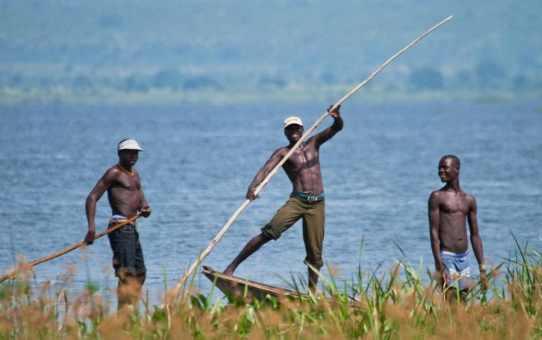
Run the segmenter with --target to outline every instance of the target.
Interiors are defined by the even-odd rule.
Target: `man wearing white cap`
[[[107,190],[109,203],[112,210],[112,215],[108,229],[136,215],[140,212],[142,216],[147,217],[151,214],[151,209],[145,198],[141,185],[139,173],[134,167],[138,159],[139,152],[143,151],[135,139],[125,139],[119,142],[117,149],[119,159],[119,163],[108,169],[92,190],[86,201],[86,212],[88,224],[88,232],[85,237],[85,242],[90,245],[95,240],[95,221],[96,203]],[[115,273],[119,280],[118,287],[119,308],[126,304],[137,304],[146,276],[146,269],[135,221],[133,221],[108,235],[113,254],[113,265]]]
[[[329,113],[334,119],[333,125],[303,142],[299,146],[284,164],[283,167],[293,186],[293,190],[288,201],[262,229],[262,233],[251,239],[223,273],[227,275],[232,275],[239,264],[272,239],[276,240],[287,230],[301,218],[303,222],[303,236],[306,252],[305,263],[310,265],[308,271],[308,279],[309,289],[314,292],[318,279],[318,275],[310,266],[319,269],[323,266],[322,250],[324,235],[325,209],[324,192],[319,159],[319,149],[321,145],[330,139],[343,128],[343,121],[340,115],[340,106]],[[284,133],[290,144],[276,150],[257,174],[248,188],[246,196],[250,201],[259,197],[255,194],[256,188],[298,141],[302,136],[304,131],[302,120],[298,117],[289,117],[284,122]],[[332,109],[332,104],[328,110]]]

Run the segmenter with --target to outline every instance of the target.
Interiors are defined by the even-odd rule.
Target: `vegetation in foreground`
[[[388,273],[383,273],[382,267],[368,273],[359,268],[351,281],[324,280],[322,291],[316,296],[277,299],[269,297],[264,301],[259,301],[233,297],[215,299],[213,290],[206,296],[190,290],[174,302],[169,301],[166,308],[148,305],[149,297],[144,298],[140,308],[126,308],[118,312],[114,309],[116,303],[98,295],[99,287],[91,283],[77,296],[71,296],[67,290],[70,280],[69,272],[62,280],[64,285],[53,287],[43,282],[38,292],[32,289],[27,276],[0,285],[0,339],[278,339],[498,339],[542,339],[542,255],[526,245],[522,247],[518,246],[516,252],[503,263],[492,269],[490,289],[485,292],[476,285],[463,303],[444,300],[429,270],[424,274],[420,264],[418,269],[401,262]],[[292,276],[291,286],[299,292],[306,291],[305,283]],[[429,275],[430,284],[422,285],[422,275]]]

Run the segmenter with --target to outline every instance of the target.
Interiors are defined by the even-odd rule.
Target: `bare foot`
[[[230,267],[232,266],[228,266],[224,272],[221,274],[229,276],[233,276],[234,270],[234,269]]]

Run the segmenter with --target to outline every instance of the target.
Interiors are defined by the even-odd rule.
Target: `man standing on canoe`
[[[431,193],[428,203],[428,211],[430,230],[431,245],[434,258],[436,271],[435,275],[441,287],[446,288],[453,288],[448,290],[451,297],[456,295],[455,289],[458,289],[463,297],[470,289],[470,269],[468,261],[468,245],[466,223],[468,221],[470,232],[470,239],[474,253],[479,266],[480,276],[484,289],[487,289],[486,267],[484,261],[482,241],[478,229],[476,200],[473,196],[461,190],[459,183],[460,161],[455,155],[446,155],[441,158],[438,168],[438,174],[442,182],[447,183],[444,187]]]
[[[276,240],[295,223],[301,218],[303,222],[303,236],[306,252],[305,263],[317,269],[323,267],[322,250],[324,235],[325,209],[324,192],[319,159],[319,149],[321,145],[330,139],[343,128],[343,121],[340,115],[340,106],[329,113],[334,119],[333,125],[310,138],[299,146],[284,164],[283,167],[293,186],[293,190],[288,201],[262,229],[262,233],[251,239],[224,272],[225,275],[232,275],[239,264],[272,239]],[[290,144],[275,151],[259,171],[248,188],[246,196],[250,201],[259,197],[255,194],[256,188],[298,141],[302,136],[304,131],[301,119],[297,117],[289,117],[284,122],[284,133]],[[318,279],[318,274],[309,267],[308,272],[309,289],[314,292]]]
[[[151,214],[151,209],[145,198],[141,185],[139,173],[134,167],[138,159],[139,153],[142,149],[134,139],[124,139],[118,145],[117,150],[119,158],[119,163],[107,170],[88,196],[86,202],[86,212],[88,223],[88,232],[85,237],[85,242],[90,245],[95,240],[95,220],[96,204],[106,190],[107,191],[109,203],[112,210],[112,216],[109,222],[108,229],[136,215],[140,212],[142,216],[147,217]],[[135,221],[133,221],[108,235],[113,254],[113,266],[115,270],[115,274],[118,278],[118,288],[119,308],[128,303],[133,305],[137,304],[146,276],[146,269]]]

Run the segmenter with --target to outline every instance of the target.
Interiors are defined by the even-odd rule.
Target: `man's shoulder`
[[[112,166],[105,171],[107,172],[119,172],[121,171],[118,165],[116,164]]]
[[[464,191],[461,192],[465,195],[465,199],[469,201],[470,202],[475,202],[476,200],[473,195],[470,194]]]
[[[468,197],[473,198],[474,198],[474,196],[467,192],[463,190],[461,190],[462,193]]]
[[[114,165],[106,170],[104,174],[104,177],[115,177],[120,175],[121,171],[117,165]]]
[[[430,207],[435,206],[440,204],[442,193],[440,190],[434,190],[436,191],[432,191],[429,197],[428,202],[428,203]]]
[[[437,190],[432,191],[430,195],[430,199],[433,198],[438,198],[442,197],[445,193],[443,189],[442,188]]]
[[[275,150],[273,154],[275,156],[283,156],[287,154],[290,150],[291,149],[287,146],[283,146]]]

